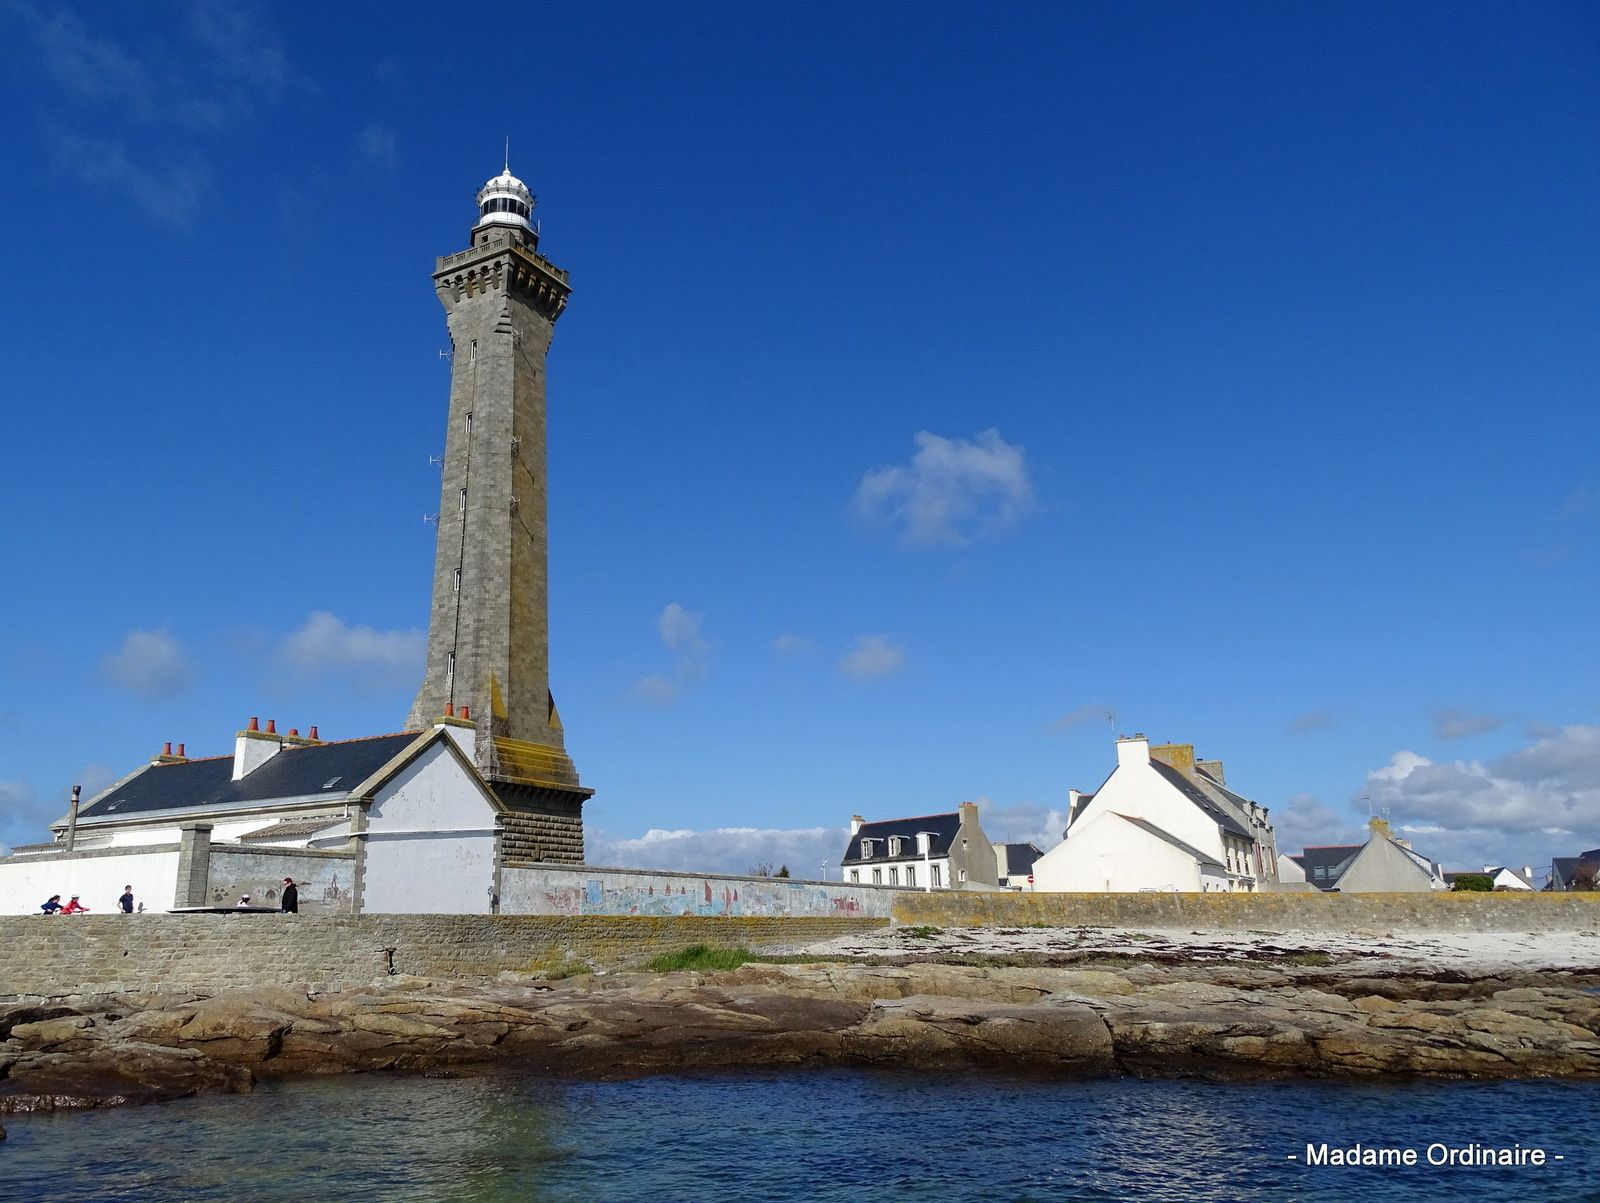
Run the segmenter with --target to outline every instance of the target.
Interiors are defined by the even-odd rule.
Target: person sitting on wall
[[[281,896],[281,911],[285,913],[298,913],[298,889],[292,877],[285,877],[284,882],[284,889]]]
[[[62,905],[59,894],[53,894],[46,902],[41,905],[41,912],[47,915],[53,915],[62,909]]]
[[[125,886],[124,892],[118,900],[118,904],[123,914],[132,914],[134,911],[134,899],[131,884]]]
[[[247,908],[253,906],[250,893],[243,893],[236,904],[236,908]]]
[[[66,906],[62,908],[61,913],[66,914],[86,913],[91,909],[81,903],[78,895],[73,894]]]

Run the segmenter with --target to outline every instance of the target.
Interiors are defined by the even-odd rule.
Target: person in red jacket
[[[85,913],[91,909],[81,903],[78,895],[72,895],[66,906],[62,908],[61,913],[66,914]]]

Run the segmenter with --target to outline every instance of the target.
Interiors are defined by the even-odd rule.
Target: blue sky
[[[510,159],[540,197],[544,251],[573,276],[550,362],[553,680],[574,758],[591,787],[591,858],[713,868],[834,859],[847,816],[924,813],[983,798],[990,835],[1055,840],[1068,787],[1093,789],[1112,767],[1117,730],[1194,744],[1277,816],[1284,845],[1349,839],[1372,801],[1448,867],[1533,862],[1600,844],[1599,471],[1594,462],[1600,296],[1600,20],[1591,6],[1035,5],[510,6],[471,20],[460,7],[0,3],[8,284],[0,389],[8,400],[0,635],[0,843],[39,839],[74,781],[103,785],[172,741],[220,754],[250,714],[344,738],[402,724],[419,675],[447,385],[431,261],[466,245],[476,188]]]

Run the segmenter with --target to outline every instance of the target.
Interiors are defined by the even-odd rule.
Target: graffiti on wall
[[[859,917],[866,913],[860,899],[817,884],[758,881],[663,881],[658,878],[625,883],[595,878],[571,884],[541,884],[530,892],[538,912],[570,915]]]

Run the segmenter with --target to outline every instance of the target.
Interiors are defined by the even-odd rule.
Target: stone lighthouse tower
[[[511,811],[505,818],[505,855],[581,863],[583,852],[581,807],[593,791],[583,788],[568,754],[549,682],[546,427],[546,354],[569,294],[568,275],[539,254],[532,193],[507,168],[478,192],[479,219],[471,232],[471,248],[438,260],[433,280],[447,317],[452,346],[451,384],[425,678],[407,722],[413,729],[433,723],[450,708],[476,722],[478,767]]]

